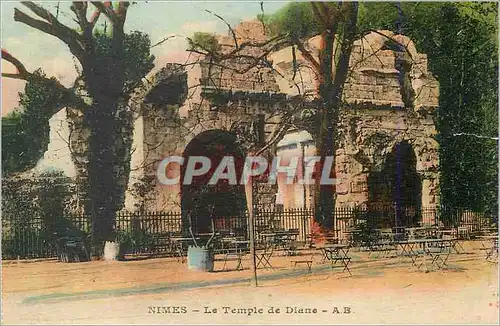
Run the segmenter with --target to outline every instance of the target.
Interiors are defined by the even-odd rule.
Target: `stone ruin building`
[[[297,50],[297,68],[295,82],[291,82],[294,74],[291,48],[283,48],[268,55],[273,68],[260,66],[244,71],[249,62],[238,58],[217,66],[204,59],[187,66],[169,64],[156,74],[148,77],[149,83],[137,92],[134,102],[139,113],[135,126],[131,180],[126,202],[129,210],[141,204],[152,210],[180,210],[194,204],[193,194],[200,186],[165,186],[157,183],[154,176],[158,162],[167,156],[211,155],[216,151],[242,158],[258,144],[265,144],[277,135],[287,112],[296,112],[293,119],[298,127],[288,130],[287,139],[293,134],[304,133],[299,124],[304,118],[304,99],[313,99],[316,90],[313,73]],[[374,204],[393,204],[396,199],[418,207],[433,206],[438,202],[438,147],[434,117],[438,104],[438,83],[428,70],[427,56],[418,52],[410,38],[387,31],[371,32],[355,42],[350,63],[350,72],[344,92],[344,107],[341,114],[340,140],[336,163],[336,172],[340,182],[337,186],[337,206],[346,206]],[[238,43],[263,41],[267,39],[260,21],[244,22],[235,28]],[[292,185],[281,188],[285,207],[310,206],[312,192],[306,188],[303,200],[290,199],[302,191],[303,185]],[[231,186],[231,195],[225,197],[223,185],[217,189],[217,199],[229,207],[244,209],[245,186]],[[271,205],[276,202],[277,188],[260,184],[255,201],[260,205]],[[268,157],[293,154],[300,146],[300,139],[295,143],[273,145],[265,152]],[[234,47],[233,35],[217,37],[224,52]],[[132,188],[141,182],[151,185],[151,190],[140,198]],[[319,37],[313,37],[306,44],[312,53],[317,53]],[[167,173],[184,173],[185,166],[170,164]],[[392,46],[389,37],[406,45],[406,54]],[[243,53],[257,57],[262,49],[248,47]],[[314,141],[308,138],[306,146],[308,155],[314,153]],[[213,197],[199,201],[198,206],[208,207]],[[224,208],[214,214],[226,214]]]

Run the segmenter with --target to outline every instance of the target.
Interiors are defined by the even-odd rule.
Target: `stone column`
[[[421,197],[422,219],[423,224],[430,225],[436,224],[437,220],[438,194],[438,179],[437,174],[433,173],[421,173]]]
[[[437,211],[439,200],[439,164],[438,143],[429,137],[435,132],[433,125],[427,136],[430,138],[425,138],[424,141],[414,144],[414,148],[417,161],[416,168],[421,180],[421,196],[422,222],[425,224],[436,224],[437,220]]]

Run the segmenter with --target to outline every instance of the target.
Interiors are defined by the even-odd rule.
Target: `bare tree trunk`
[[[130,170],[130,155],[133,133],[133,123],[131,113],[126,111],[126,104],[118,100],[112,100],[100,99],[95,105],[87,118],[89,122],[92,132],[89,138],[89,159],[87,167],[88,179],[88,195],[90,203],[90,214],[92,219],[93,239],[93,246],[97,255],[102,255],[104,241],[115,241],[115,224],[116,212],[122,209],[124,205],[125,193],[128,182]]]
[[[66,112],[69,128],[69,146],[71,154],[71,158],[76,170],[77,203],[77,209],[80,210],[88,211],[87,198],[87,185],[88,181],[87,166],[89,146],[88,141],[90,131],[86,123],[84,114],[79,111],[79,110],[67,107]]]
[[[29,9],[36,19],[15,7],[13,19],[44,33],[55,36],[66,45],[82,66],[81,82],[85,85],[85,99],[53,78],[42,78],[41,82],[60,93],[60,107],[74,108],[83,111],[83,116],[76,116],[69,108],[69,113],[75,120],[71,127],[73,131],[77,130],[79,141],[86,137],[84,130],[89,131],[88,140],[88,147],[81,144],[77,154],[84,160],[76,162],[79,177],[84,180],[85,188],[83,192],[88,196],[89,205],[87,209],[91,211],[94,244],[100,246],[107,240],[114,239],[114,226],[116,211],[122,208],[130,170],[129,162],[133,131],[131,115],[127,110],[128,95],[125,95],[124,25],[130,3],[124,0],[116,3],[95,1],[91,2],[95,9],[94,14],[88,19],[88,3],[75,1],[70,8],[76,15],[75,21],[80,26],[79,30],[64,25],[49,11],[32,1],[22,1],[22,5]],[[93,29],[102,13],[111,23],[112,29],[110,54],[103,54],[96,50]],[[16,67],[18,73],[1,75],[5,77],[28,80],[34,76],[19,60],[2,49],[2,58]],[[103,254],[100,247],[96,254]]]
[[[93,238],[93,246],[96,250],[97,255],[100,255],[102,251],[101,247],[104,242],[113,240],[115,211],[114,204],[114,188],[115,180],[113,168],[114,164],[113,145],[114,139],[113,130],[116,129],[113,114],[115,103],[106,100],[96,101],[87,118],[89,122],[91,133],[89,140],[89,158],[87,169],[89,179],[88,186],[88,196],[90,203],[90,210],[92,222]]]
[[[336,175],[335,170],[336,158],[338,125],[343,91],[347,76],[352,47],[355,40],[358,8],[357,2],[344,2],[329,27],[325,28],[321,36],[321,44],[319,56],[319,71],[318,90],[321,101],[319,112],[317,135],[317,152],[321,159],[319,168],[316,172],[316,179],[314,192],[315,196],[315,220],[324,228],[333,228],[336,197],[336,184],[320,184],[321,177],[326,158],[332,157],[332,166],[328,173],[329,178],[335,179]]]
[[[332,69],[334,45],[334,40],[335,36],[334,31],[326,31],[321,35],[320,62],[320,77],[318,85],[319,94],[322,101],[320,104],[318,126],[317,154],[321,158],[318,171],[316,171],[315,194],[315,220],[322,226],[328,228],[332,226],[332,213],[334,209],[335,202],[334,198],[335,192],[335,185],[324,185],[320,183],[326,157],[330,156],[334,156],[335,151],[336,119],[335,114],[338,109],[333,107],[333,82]],[[335,171],[330,171],[330,177],[334,177]]]

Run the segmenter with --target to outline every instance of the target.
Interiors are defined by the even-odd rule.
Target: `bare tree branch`
[[[324,13],[320,10],[323,9],[319,7],[320,3],[318,2],[314,2],[314,0],[311,4],[314,14],[323,26],[323,27],[327,27],[329,25],[327,17],[325,17]]]
[[[92,26],[93,27],[94,27],[98,20],[100,16],[101,12],[100,10],[96,9],[89,22]]]
[[[264,20],[264,14],[265,16],[264,7],[264,2],[262,1],[260,2],[261,16],[262,17],[261,20],[262,26],[264,31],[266,30],[266,26]]]
[[[21,22],[40,31],[54,36],[58,38],[66,44],[67,44],[72,54],[81,60],[83,53],[83,48],[80,36],[76,31],[62,24],[47,10],[31,2],[21,2],[23,4],[38,16],[46,20],[47,22],[33,18],[16,8],[14,10],[14,20]]]
[[[153,48],[162,44],[169,40],[178,36],[179,35],[173,35],[166,37],[162,39],[150,47],[151,48]]]
[[[89,107],[82,98],[76,95],[74,91],[65,87],[58,81],[54,79],[46,78],[41,78],[40,76],[36,76],[32,73],[30,73],[20,61],[5,50],[1,49],[2,59],[3,59],[9,62],[15,66],[18,72],[16,74],[2,73],[2,77],[17,79],[28,81],[32,78],[36,77],[48,87],[60,92],[66,105],[75,107],[82,110],[89,109]]]
[[[234,42],[236,50],[237,49],[239,49],[236,33],[235,32],[231,26],[224,18],[219,15],[214,13],[211,11],[207,9],[205,9],[206,12],[211,14],[223,21],[226,24],[230,31],[233,37]]]
[[[70,8],[75,14],[77,18],[77,21],[81,28],[84,33],[87,29],[89,25],[89,22],[86,17],[87,13],[87,9],[88,7],[87,2],[78,1],[74,1],[70,7]]]
[[[307,50],[304,46],[304,45],[298,38],[295,37],[291,39],[294,45],[295,44],[301,53],[304,58],[314,67],[314,69],[320,70],[320,66],[319,62],[315,59],[311,52]]]
[[[130,5],[130,2],[126,1],[120,1],[118,5],[118,7],[115,11],[116,16],[120,19],[123,20],[125,20],[128,9]]]
[[[103,1],[105,2],[97,1],[91,1],[92,4],[102,13],[113,23],[115,22],[116,18],[116,16],[110,1]]]
[[[100,11],[97,9],[92,16],[90,21],[87,20],[87,14],[88,6],[87,2],[74,1],[70,8],[75,14],[77,18],[77,22],[82,30],[82,34],[88,46],[91,42],[93,29],[100,15]]]
[[[17,79],[21,79],[28,78],[29,74],[29,73],[23,64],[16,58],[4,49],[2,49],[1,52],[2,59],[3,59],[9,62],[15,66],[17,70],[17,75],[20,77]],[[1,76],[4,76],[3,72]],[[15,77],[10,77],[13,78]]]
[[[56,17],[49,12],[49,11],[34,3],[30,1],[24,1],[20,3],[22,4],[28,8],[34,13],[41,18],[47,21],[52,25],[56,25],[60,24]]]
[[[343,41],[340,47],[340,53],[338,61],[336,65],[336,72],[333,83],[336,88],[338,93],[341,94],[341,90],[342,90],[346,80],[349,68],[349,63],[356,33],[357,15],[358,14],[357,10],[356,5],[349,4],[343,3],[347,5],[346,6],[345,10],[348,16],[346,17],[345,30],[343,34]],[[339,97],[338,101],[342,100]]]
[[[120,1],[117,8],[114,12],[116,17],[113,26],[113,33],[114,33],[118,32],[122,34],[124,33],[123,29],[127,14],[130,3],[127,1]]]
[[[297,65],[296,54],[295,47],[293,44],[291,48],[292,53],[292,57],[293,71],[292,81],[294,81],[297,73]]]
[[[275,133],[273,137],[271,137],[270,141],[269,141],[255,153],[255,156],[259,156],[267,150],[276,143],[280,141],[286,133],[290,127],[290,125],[286,123],[284,123]]]

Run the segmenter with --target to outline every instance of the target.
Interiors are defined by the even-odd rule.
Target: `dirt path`
[[[78,324],[141,323],[188,323],[205,324],[209,323],[242,324],[304,323],[308,324],[405,323],[470,323],[493,324],[498,323],[498,305],[496,271],[490,266],[490,272],[469,272],[465,275],[446,272],[402,276],[403,270],[386,271],[383,276],[375,276],[371,278],[340,278],[336,275],[291,279],[279,282],[266,282],[256,289],[245,286],[214,288],[90,300],[67,300],[54,303],[41,303],[30,305],[21,303],[23,296],[16,295],[8,296],[4,302],[4,323],[74,323]],[[151,307],[168,307],[174,312],[172,306],[185,307],[186,313],[152,313],[152,309],[156,312],[160,309]],[[280,308],[280,314],[269,313],[271,307]],[[317,313],[300,313],[307,309],[317,308]],[[476,277],[474,281],[463,284],[469,277]],[[204,313],[216,309],[218,313]]]
[[[282,267],[274,271],[259,271],[260,287],[256,289],[248,286],[249,270],[219,273],[204,273],[188,272],[184,265],[164,259],[111,263],[98,262],[75,264],[48,262],[3,265],[3,321],[8,324],[19,323],[82,323],[86,324],[133,323],[221,323],[234,324],[305,323],[309,324],[404,323],[471,323],[494,324],[498,322],[498,266],[473,255],[457,255],[450,263],[450,269],[427,273],[412,270],[409,266],[396,261],[357,257],[357,263],[353,265],[353,276],[337,271],[331,272],[327,266],[317,266],[310,275],[289,267],[285,257],[277,258],[274,265]],[[270,313],[271,307],[280,309],[280,313]],[[217,308],[217,313],[204,313],[210,311]]]

